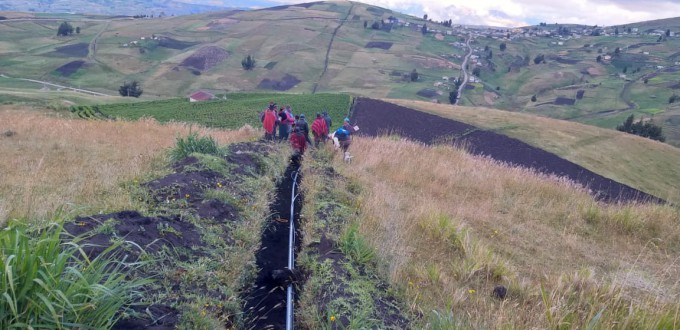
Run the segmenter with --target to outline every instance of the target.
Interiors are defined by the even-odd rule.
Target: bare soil
[[[191,47],[197,44],[198,43],[192,42],[190,42],[182,41],[167,37],[160,37],[159,40],[159,46],[172,49],[181,50]]]
[[[262,174],[264,169],[260,157],[270,152],[272,145],[255,142],[230,145],[228,155],[224,158],[228,165],[228,173],[222,173],[206,168],[196,157],[188,157],[172,165],[174,173],[140,185],[146,192],[141,198],[156,215],[149,216],[132,209],[109,214],[78,217],[73,222],[65,224],[66,240],[74,236],[83,236],[84,250],[92,259],[102,253],[112,244],[112,240],[124,240],[128,242],[110,254],[131,261],[138,260],[143,252],[157,259],[161,267],[145,267],[130,276],[156,279],[165,285],[150,284],[143,289],[146,297],[157,297],[151,305],[146,301],[138,301],[125,313],[130,316],[120,320],[112,329],[144,329],[165,330],[175,329],[181,317],[180,311],[173,307],[197,295],[225,301],[232,299],[219,290],[209,288],[206,283],[186,280],[182,263],[191,262],[200,257],[209,257],[224,252],[205,239],[204,227],[220,228],[222,240],[228,244],[233,244],[231,233],[232,223],[242,220],[239,206],[220,200],[205,198],[205,190],[210,189],[225,190],[237,200],[251,200],[253,192],[243,186],[244,177]],[[189,220],[186,214],[193,215],[203,228],[199,228],[194,222]],[[227,319],[229,310],[217,310]],[[231,327],[231,322],[227,321],[226,327]],[[172,256],[168,258],[168,250]]]
[[[55,53],[59,55],[71,57],[86,57],[89,52],[89,44],[85,43],[78,43],[76,44],[68,45],[55,48]]]
[[[56,69],[54,70],[57,72],[61,74],[62,76],[67,77],[71,76],[72,74],[76,72],[82,67],[85,65],[85,61],[81,60],[75,60],[77,61],[72,61],[63,65]]]
[[[365,48],[377,48],[381,49],[388,50],[392,47],[393,43],[391,42],[386,42],[374,41],[370,41],[372,42],[368,42],[365,46]]]
[[[555,105],[574,105],[576,101],[575,99],[564,97],[557,97],[554,102]]]
[[[485,131],[471,125],[418,111],[386,102],[367,98],[358,98],[354,105],[351,116],[352,122],[361,127],[360,135],[376,136],[388,133],[396,133],[408,138],[428,144],[441,143],[449,143],[467,146],[470,153],[489,157],[508,164],[533,169],[541,173],[565,177],[589,189],[595,198],[608,202],[621,202],[638,201],[663,202],[663,200],[595,173],[556,155],[513,138],[490,131]]]
[[[268,78],[263,79],[258,85],[257,88],[264,89],[269,89],[279,91],[285,91],[290,89],[294,87],[301,82],[298,78],[289,74],[285,74],[280,80],[276,80]]]
[[[214,46],[208,46],[199,49],[186,59],[182,61],[181,65],[186,67],[193,68],[200,71],[204,71],[209,70],[229,58],[230,54],[229,52],[221,48]]]

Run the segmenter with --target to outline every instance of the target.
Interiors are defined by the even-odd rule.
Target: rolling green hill
[[[78,87],[113,95],[124,81],[138,80],[144,88],[143,99],[159,99],[183,96],[200,89],[217,93],[247,91],[277,91],[293,93],[338,92],[382,98],[427,100],[446,103],[454,84],[443,77],[458,77],[466,48],[463,42],[470,36],[473,57],[468,69],[478,71],[478,78],[462,93],[461,104],[524,112],[613,128],[631,114],[652,119],[664,128],[670,144],[680,146],[680,109],[677,104],[669,104],[669,98],[680,92],[677,72],[680,68],[680,19],[669,19],[602,28],[571,25],[551,25],[509,29],[458,26],[448,27],[381,8],[356,2],[326,1],[250,11],[230,11],[184,16],[147,19],[75,15],[45,15],[8,13],[0,25],[0,72],[8,77],[33,79]],[[57,27],[64,20],[81,29],[80,33],[65,37],[56,37]],[[17,96],[0,87],[0,102],[18,102]],[[240,63],[249,54],[256,59],[255,69],[246,71]],[[419,74],[417,81],[410,81],[410,73],[415,69]],[[421,34],[422,23],[426,23],[431,33]]]

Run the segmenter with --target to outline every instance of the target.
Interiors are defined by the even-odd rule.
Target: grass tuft
[[[194,132],[190,132],[185,138],[179,137],[176,138],[176,144],[169,154],[172,161],[177,161],[187,157],[192,153],[196,153],[212,155],[219,155],[220,153],[217,143],[211,136],[200,136]]]

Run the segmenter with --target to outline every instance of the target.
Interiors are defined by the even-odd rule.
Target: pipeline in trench
[[[287,322],[289,330],[292,326],[292,310],[287,311],[287,297],[292,298],[292,284],[297,278],[295,270],[289,267],[289,258],[296,255],[300,248],[300,231],[298,222],[302,205],[302,196],[298,187],[301,176],[298,171],[300,167],[301,156],[293,156],[281,180],[276,187],[276,195],[270,206],[270,216],[262,232],[260,248],[256,254],[256,261],[258,272],[256,279],[251,288],[246,291],[245,302],[245,324],[247,329],[286,329]],[[294,252],[289,255],[290,236],[294,236]]]

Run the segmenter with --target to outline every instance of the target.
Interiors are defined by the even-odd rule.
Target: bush
[[[121,86],[119,88],[119,93],[121,96],[128,97],[138,97],[142,95],[143,91],[141,87],[139,85],[137,81],[133,81],[131,82],[126,82]]]
[[[248,70],[252,70],[255,66],[256,62],[254,58],[250,55],[247,56],[247,57],[242,60],[242,65],[243,69]]]
[[[131,302],[135,294],[134,289],[150,282],[146,280],[129,281],[124,270],[129,270],[132,265],[113,261],[111,252],[117,245],[111,247],[94,259],[89,260],[77,242],[62,242],[63,230],[62,225],[55,225],[38,233],[28,231],[25,225],[16,225],[0,231],[0,292],[4,292],[0,304],[0,328],[47,329],[77,328],[84,329],[110,329],[120,316],[120,309]]]
[[[194,132],[189,134],[186,138],[177,137],[175,148],[171,151],[170,156],[171,160],[176,161],[183,159],[193,153],[199,153],[213,155],[219,155],[220,152],[216,142],[211,136],[205,136],[199,137],[197,133]]]
[[[644,122],[640,120],[636,122],[634,120],[634,115],[631,114],[622,124],[617,126],[616,129],[620,131],[629,133],[659,141],[663,142],[665,141],[665,137],[660,126],[655,125],[652,120]]]

